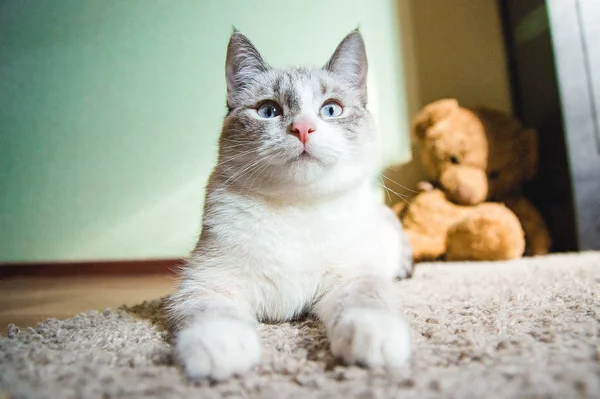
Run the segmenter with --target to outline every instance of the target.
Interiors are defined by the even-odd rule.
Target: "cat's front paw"
[[[261,347],[258,335],[254,327],[248,323],[234,319],[220,318],[200,321],[190,325],[179,332],[175,345],[176,357],[183,367],[188,377],[193,380],[207,379],[222,380],[235,375],[243,374],[259,363],[261,355]]]
[[[401,260],[399,268],[395,276],[395,278],[400,280],[405,279],[411,278],[413,276],[414,268],[414,262],[412,257],[413,255],[412,249],[408,248],[405,252],[406,252]]]
[[[396,369],[407,363],[411,355],[412,341],[412,335],[409,324],[399,315],[388,311],[365,309],[353,309],[344,313],[333,328],[330,334],[331,348],[333,354],[348,363],[371,367],[382,366],[389,369]]]

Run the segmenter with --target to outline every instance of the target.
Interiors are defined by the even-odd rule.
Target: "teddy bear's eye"
[[[488,178],[491,180],[497,179],[499,176],[500,172],[498,171],[490,171],[492,172],[488,173]]]
[[[454,156],[450,156],[450,162],[453,164],[459,164],[459,160],[458,157]]]

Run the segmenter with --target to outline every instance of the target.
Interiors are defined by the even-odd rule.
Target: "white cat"
[[[372,183],[376,175],[377,135],[367,108],[367,59],[363,40],[359,31],[352,31],[340,44],[327,64],[321,69],[271,69],[248,39],[237,31],[232,34],[228,47],[226,67],[228,113],[223,123],[218,160],[207,187],[202,233],[196,247],[182,270],[179,290],[170,299],[167,310],[175,330],[175,353],[189,378],[223,379],[245,372],[261,361],[261,345],[255,327],[257,321],[284,321],[308,312],[319,318],[325,325],[333,354],[349,363],[396,368],[407,362],[411,353],[411,332],[393,298],[393,280],[397,277],[407,277],[412,270],[411,251],[401,226],[391,211],[377,200]]]

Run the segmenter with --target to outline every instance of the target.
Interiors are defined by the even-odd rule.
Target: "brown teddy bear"
[[[484,108],[462,108],[456,99],[443,99],[430,104],[422,109],[415,118],[411,130],[423,166],[436,187],[426,184],[421,185],[422,192],[416,195],[408,206],[397,204],[395,209],[402,221],[412,246],[416,261],[437,259],[443,256],[449,260],[499,260],[516,258],[523,254],[538,255],[548,253],[550,246],[550,238],[544,222],[538,210],[520,194],[521,184],[533,177],[537,168],[537,135],[534,130],[523,127],[520,122],[501,112]]]

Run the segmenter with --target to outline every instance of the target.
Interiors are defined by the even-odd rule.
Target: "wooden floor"
[[[143,301],[158,298],[172,292],[175,284],[172,277],[167,275],[151,275],[138,277],[126,276],[110,276],[64,277],[27,277],[0,279],[0,335],[6,334],[8,324],[12,323],[22,327],[33,326],[48,318],[64,319],[89,310],[104,310],[108,308],[115,308],[124,304],[133,305]]]

